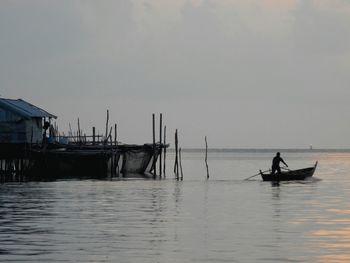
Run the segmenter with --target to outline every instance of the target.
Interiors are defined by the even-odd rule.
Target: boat
[[[272,176],[271,173],[262,172],[260,169],[260,174],[262,177],[263,181],[285,181],[300,180],[304,180],[308,178],[312,177],[316,169],[318,163],[317,161],[313,167],[312,167],[295,170],[282,171],[281,173],[276,173]]]

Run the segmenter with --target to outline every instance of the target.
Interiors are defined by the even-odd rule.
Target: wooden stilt
[[[1,158],[0,163],[0,182],[2,182],[3,176],[3,161]]]
[[[115,124],[114,127],[114,144],[116,147],[117,143],[117,124]]]
[[[163,141],[164,149],[164,159],[163,166],[164,178],[166,175],[166,125],[164,128],[164,143]]]
[[[20,172],[21,178],[23,178],[24,172],[24,162],[23,158],[21,158],[20,165]]]
[[[82,143],[81,136],[80,122],[79,117],[77,121],[78,123],[78,129],[77,133],[79,144],[81,144]]]
[[[159,174],[161,178],[162,175],[162,128],[163,130],[162,123],[162,113],[160,113],[160,121],[159,138],[160,147],[159,156]]]
[[[109,110],[107,110],[106,124],[105,133],[105,142],[107,145],[108,141],[108,129],[109,125],[108,127],[109,119]]]
[[[110,129],[107,139],[107,141],[110,140],[110,144],[112,148],[113,142],[112,135],[113,127],[110,127]]]
[[[155,114],[152,114],[152,124],[153,130],[152,128],[153,134],[153,161],[152,165],[153,171],[153,175],[155,178],[156,174],[156,153],[155,136]]]
[[[19,178],[19,168],[20,170],[19,163],[19,159],[15,159],[14,162],[14,175],[13,177],[16,182]]]
[[[207,179],[209,179],[209,171],[207,159],[208,147],[207,140],[207,136],[205,136],[205,143],[206,147],[205,156],[205,161],[207,173]]]
[[[178,158],[178,132],[176,128],[175,135],[175,155],[174,172],[177,180],[179,179],[179,175]]]

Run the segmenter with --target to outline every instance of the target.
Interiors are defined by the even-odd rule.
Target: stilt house
[[[25,101],[21,99],[13,100],[15,99],[8,99],[0,98],[0,144],[4,144],[41,143],[43,139],[43,126],[45,121],[49,121],[53,118],[55,119],[58,118],[54,115],[49,113],[44,110]]]

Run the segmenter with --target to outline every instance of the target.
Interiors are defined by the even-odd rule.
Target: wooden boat
[[[260,170],[260,174],[262,177],[263,181],[283,181],[300,180],[304,180],[308,178],[312,177],[316,169],[318,163],[317,161],[313,167],[312,167],[296,170],[292,170],[284,171],[280,173],[276,173],[272,176],[271,173],[265,173]]]

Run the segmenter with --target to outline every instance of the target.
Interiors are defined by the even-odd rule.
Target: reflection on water
[[[179,182],[172,179],[171,170],[167,171],[167,180],[148,180],[137,178],[107,181],[86,180],[31,183],[12,183],[0,185],[0,262],[7,262],[161,262],[320,262],[324,263],[350,262],[350,206],[347,201],[350,191],[350,153],[290,152],[283,155],[292,168],[308,167],[316,160],[321,161],[313,179],[303,182],[281,182],[277,186],[260,180],[244,181],[243,179],[270,165],[272,154],[268,152],[223,152],[209,154],[210,180],[206,181],[206,169],[201,152],[183,152],[184,181]]]
[[[348,215],[350,215],[350,209],[346,209],[342,210],[338,209],[328,209],[328,218],[325,218],[315,223],[321,226],[320,229],[314,231],[309,234],[315,239],[318,240],[317,245],[318,248],[327,251],[328,253],[323,255],[318,258],[318,262],[350,262],[350,253],[346,252],[350,250],[350,219]]]

